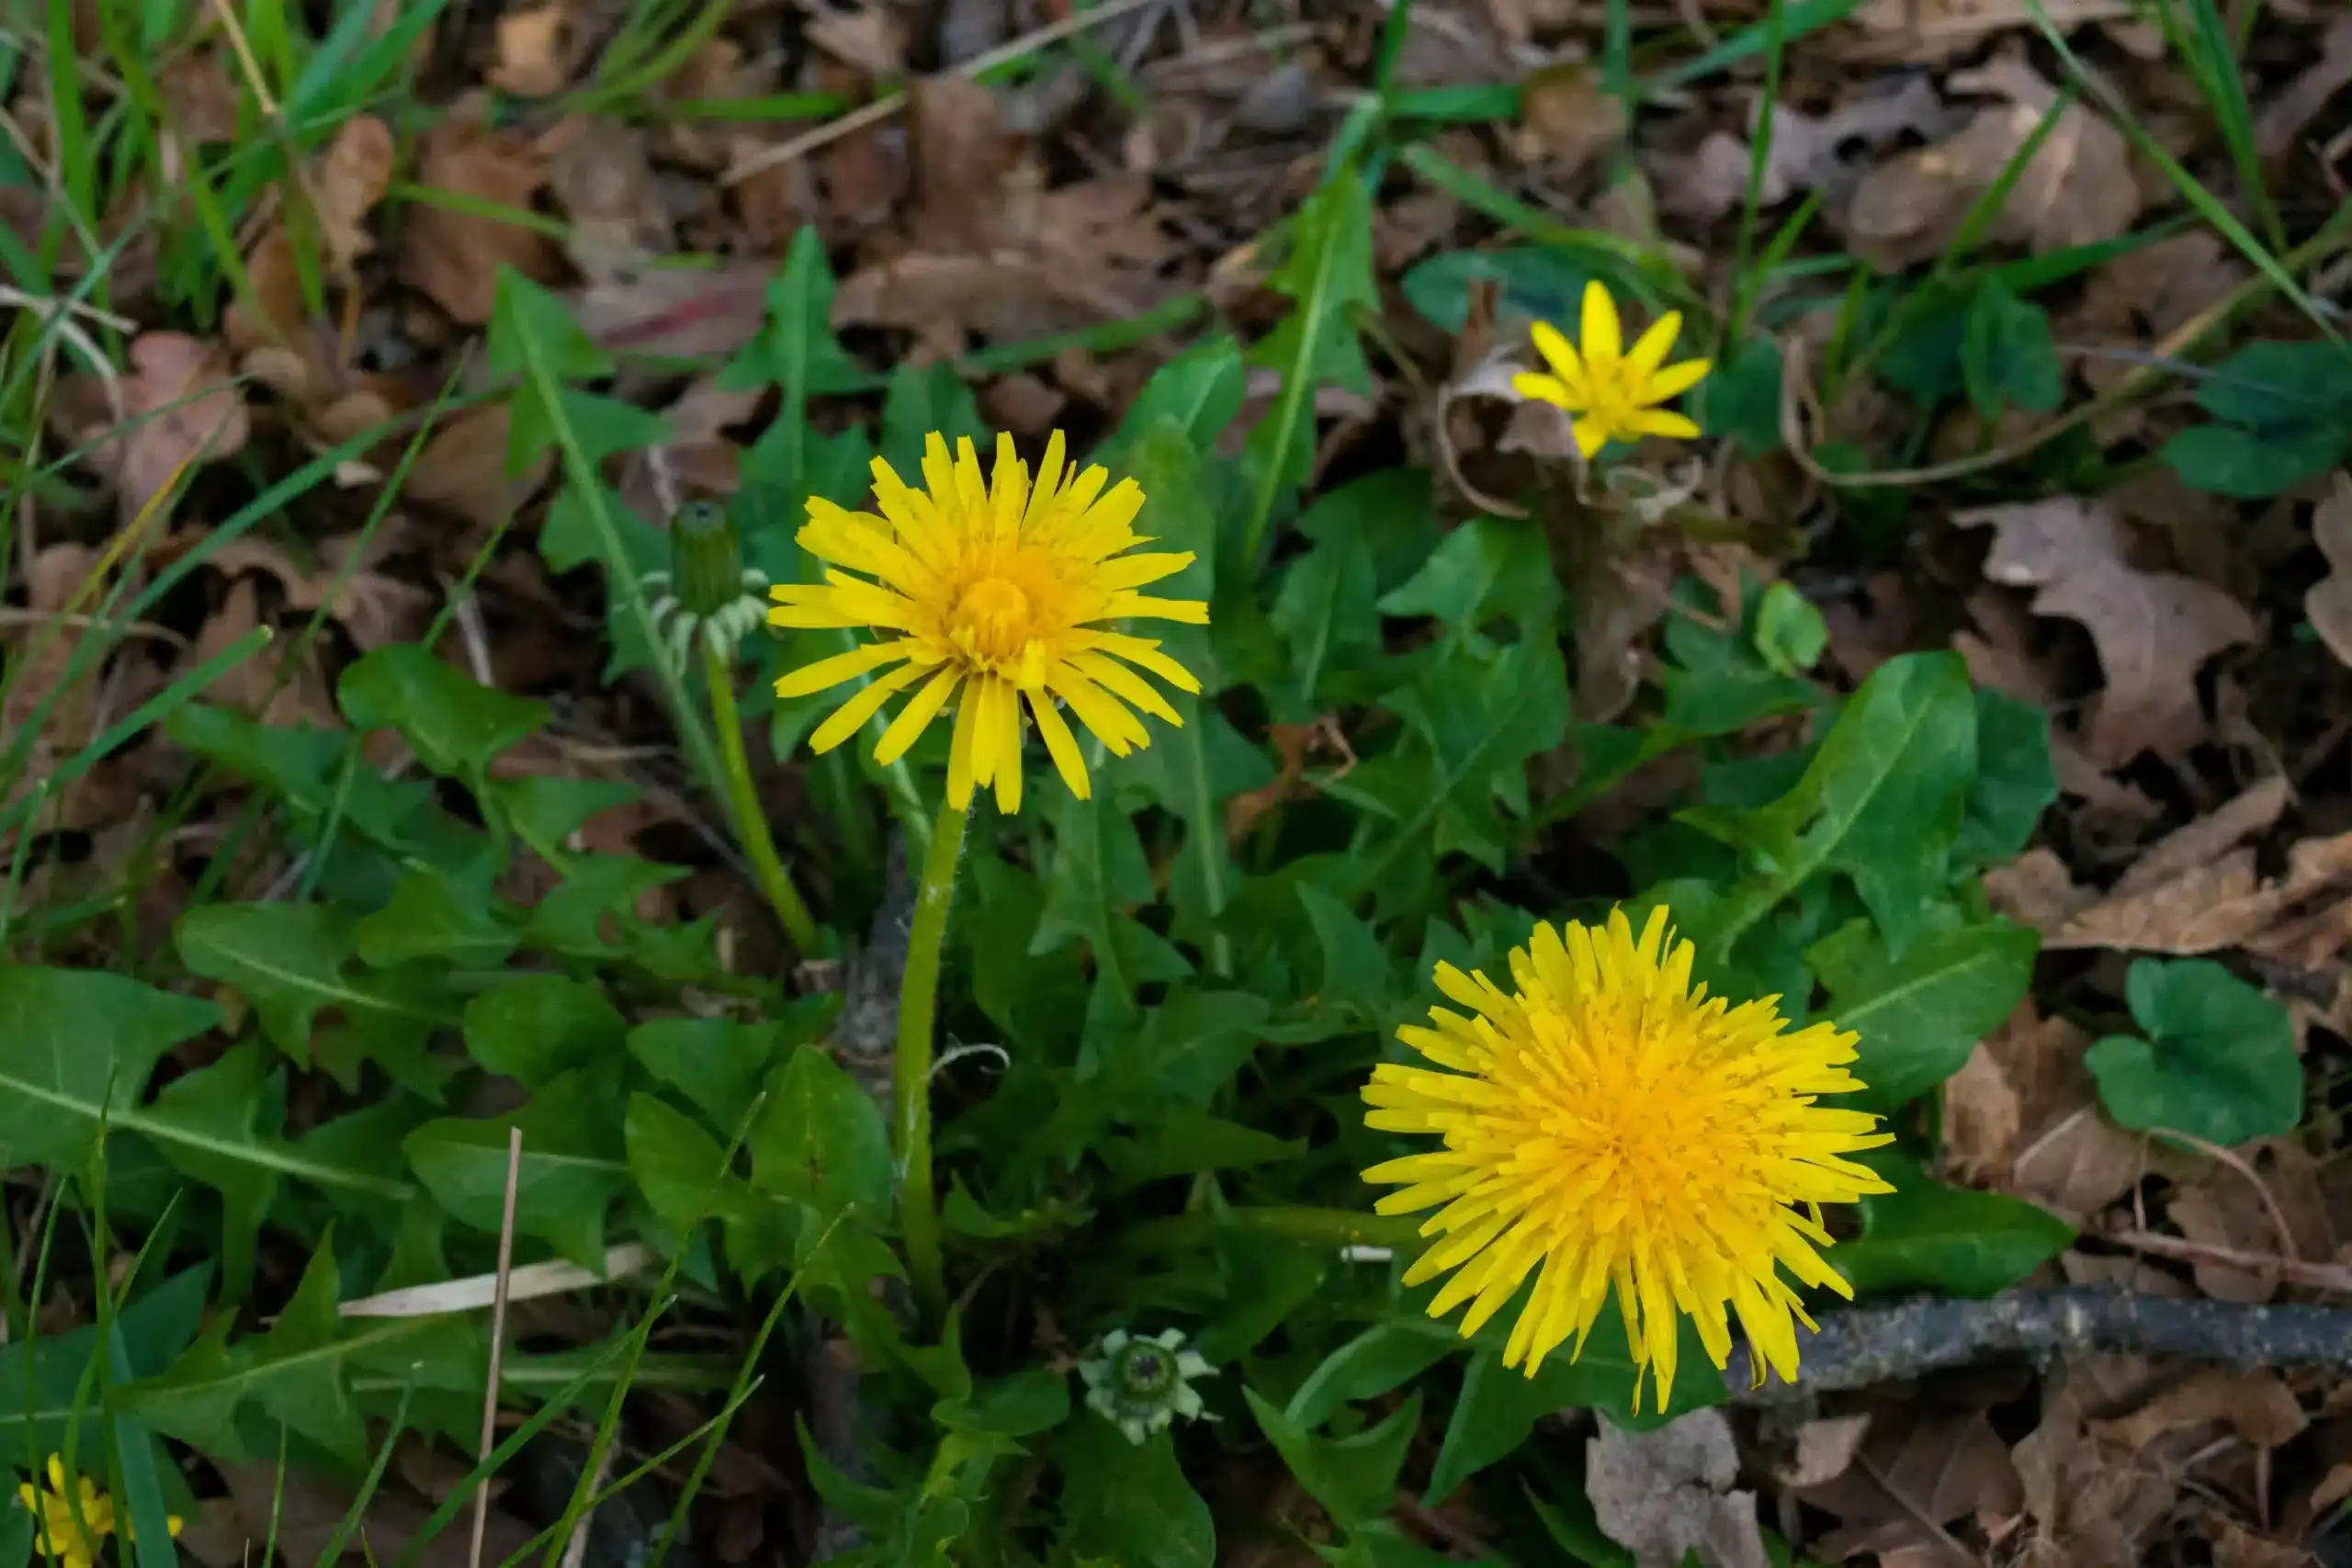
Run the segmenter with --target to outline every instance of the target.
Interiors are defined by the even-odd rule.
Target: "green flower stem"
[[[931,1080],[933,1063],[937,990],[944,938],[967,822],[968,811],[942,804],[924,861],[910,925],[907,960],[901,981],[894,1086],[894,1115],[901,1171],[901,1224],[915,1296],[926,1315],[936,1314],[945,1303],[944,1276],[932,1167]]]
[[[808,958],[819,953],[819,933],[810,911],[781,863],[753,785],[728,661],[705,641],[703,647],[710,707],[721,753],[721,772],[740,842],[783,930],[799,954]]]

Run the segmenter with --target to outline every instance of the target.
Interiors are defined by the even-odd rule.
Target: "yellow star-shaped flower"
[[[1591,280],[1582,299],[1581,351],[1549,322],[1537,321],[1531,330],[1533,342],[1552,373],[1521,373],[1512,378],[1512,387],[1524,397],[1555,404],[1573,416],[1572,434],[1579,452],[1589,459],[1611,440],[1634,440],[1646,434],[1689,439],[1701,434],[1695,423],[1681,414],[1656,407],[1695,386],[1710,371],[1712,361],[1702,359],[1664,365],[1683,321],[1679,311],[1668,311],[1643,333],[1629,353],[1623,350],[1620,314],[1605,286]]]

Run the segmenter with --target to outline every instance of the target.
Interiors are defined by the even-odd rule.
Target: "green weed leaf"
[[[2126,976],[2127,1000],[2143,1036],[2111,1035],[2096,1042],[2084,1059],[2098,1084],[2102,1103],[2119,1124],[2137,1130],[2173,1129],[2225,1147],[2292,1131],[2301,1120],[2304,1100],[2302,1067],[2295,1050],[2292,1022],[2283,1006],[2211,960],[2134,959]]]
[[[1867,1087],[1866,1094],[1844,1097],[1839,1103],[1888,1111],[1938,1086],[1962,1067],[1975,1043],[2007,1019],[2028,990],[2040,938],[2033,929],[1995,919],[1932,933],[1918,940],[1895,959],[1868,920],[1853,920],[1808,950],[1805,962],[1831,995],[1828,1015],[1838,1027],[1860,1034],[1855,1072]]]
[[[2037,1206],[2003,1195],[1948,1186],[1927,1178],[1905,1159],[1882,1155],[1868,1160],[1895,1184],[1896,1191],[1860,1201],[1861,1235],[1826,1249],[1825,1255],[1860,1295],[1908,1289],[1927,1289],[1955,1296],[1987,1297],[2018,1283],[2074,1243],[2075,1229]]]

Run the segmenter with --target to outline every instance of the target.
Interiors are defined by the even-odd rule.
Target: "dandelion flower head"
[[[1623,349],[1619,310],[1605,286],[1590,280],[1583,296],[1579,349],[1549,322],[1537,321],[1532,329],[1532,339],[1551,373],[1520,373],[1512,378],[1512,387],[1524,397],[1554,404],[1572,415],[1572,434],[1579,453],[1589,459],[1611,440],[1634,440],[1646,434],[1685,439],[1698,436],[1699,427],[1684,415],[1657,407],[1695,386],[1710,371],[1712,362],[1702,359],[1664,365],[1683,321],[1679,311],[1668,311],[1644,332],[1629,351]]]
[[[1035,476],[1001,434],[989,477],[968,438],[952,455],[943,435],[929,436],[919,487],[909,486],[885,460],[873,462],[877,516],[812,497],[798,542],[828,565],[823,583],[777,585],[769,619],[781,627],[870,629],[879,639],[797,670],[776,682],[779,697],[800,696],[874,675],[814,731],[810,746],[820,753],[849,739],[900,691],[914,693],[883,732],[874,755],[885,766],[901,757],[941,712],[954,705],[947,801],[961,810],[977,787],[993,785],[1001,812],[1020,807],[1024,705],[1057,773],[1080,799],[1090,795],[1089,774],[1063,707],[1118,757],[1150,742],[1136,709],[1177,726],[1182,719],[1145,674],[1192,694],[1199,682],[1157,642],[1103,624],[1142,618],[1205,625],[1205,603],[1146,596],[1136,590],[1181,571],[1194,559],[1190,552],[1130,552],[1148,540],[1133,530],[1145,496],[1131,478],[1112,486],[1102,467],[1074,469],[1056,432]]]
[[[51,1455],[47,1463],[48,1489],[42,1490],[28,1483],[18,1484],[19,1504],[37,1517],[43,1551],[69,1568],[94,1568],[103,1539],[116,1529],[114,1504],[87,1473],[77,1475],[74,1496],[69,1495],[63,1463],[59,1456]],[[180,1534],[185,1521],[178,1515],[167,1517],[167,1529],[175,1538]],[[126,1539],[133,1536],[126,1525]]]
[[[1399,1037],[1435,1066],[1379,1065],[1364,1091],[1373,1129],[1440,1136],[1442,1147],[1390,1160],[1363,1173],[1369,1182],[1402,1186],[1378,1201],[1381,1213],[1439,1210],[1420,1229],[1437,1239],[1405,1276],[1408,1285],[1452,1273],[1428,1309],[1437,1317],[1468,1302],[1460,1332],[1469,1337],[1537,1276],[1506,1343],[1505,1363],[1533,1372],[1571,1335],[1573,1358],[1613,1292],[1636,1365],[1653,1375],[1662,1410],[1673,1387],[1680,1314],[1690,1314],[1714,1365],[1726,1365],[1734,1314],[1754,1350],[1785,1379],[1797,1371],[1796,1320],[1813,1327],[1787,1278],[1851,1295],[1817,1249],[1830,1243],[1818,1206],[1891,1190],[1871,1170],[1840,1156],[1890,1142],[1871,1114],[1819,1105],[1816,1098],[1862,1088],[1848,1071],[1857,1037],[1822,1021],[1791,1032],[1772,998],[1733,1006],[1691,984],[1692,945],[1676,940],[1660,908],[1636,936],[1621,910],[1601,925],[1537,926],[1528,945],[1509,955],[1515,992],[1442,964],[1437,985],[1475,1016],[1432,1008],[1433,1028],[1404,1027]]]

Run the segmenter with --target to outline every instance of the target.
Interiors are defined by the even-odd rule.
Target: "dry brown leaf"
[[[1923,1520],[1940,1526],[1971,1515],[2014,1515],[2020,1504],[2019,1480],[2007,1449],[1981,1411],[1922,1413],[1911,1409],[1881,1411],[1853,1465],[1831,1482],[1798,1492],[1804,1501],[1837,1515],[1843,1523],[1815,1544],[1818,1554],[1838,1561],[1867,1551],[1887,1553],[1940,1544]]]
[[[2035,589],[2034,612],[2077,621],[2091,634],[2107,682],[2083,739],[2088,758],[2102,767],[2116,767],[2146,750],[2176,757],[2202,739],[2209,727],[2198,703],[2195,677],[2205,660],[2222,649],[2255,639],[2255,621],[2241,604],[2209,585],[2173,572],[2146,572],[2130,564],[2128,526],[2105,503],[2064,497],[1955,513],[1953,522],[1963,527],[1990,526],[1996,538],[1984,568],[1987,580],[2012,587]]]
[[[563,4],[553,4],[508,10],[499,17],[496,28],[497,61],[485,74],[492,85],[523,98],[551,96],[568,85],[569,73],[564,47],[569,15]]]
[[[645,269],[653,257],[675,249],[676,235],[641,134],[618,121],[602,117],[572,116],[542,135],[538,149],[548,156],[549,190],[554,203],[571,222],[566,248],[574,265],[591,280],[618,279]]]
[[[895,78],[906,74],[906,37],[904,25],[884,6],[868,6],[846,12],[818,5],[804,24],[804,33],[809,41],[839,60],[877,78]],[[942,78],[918,78],[917,92],[923,84]]]
[[[503,402],[479,407],[462,413],[433,434],[412,465],[403,493],[408,499],[447,510],[483,528],[493,527],[510,519],[544,481],[551,462],[550,454],[541,453],[524,474],[509,477],[506,465],[511,424],[509,408]]]
[[[305,614],[324,606],[362,651],[420,635],[434,597],[418,586],[372,570],[397,544],[401,530],[400,519],[392,518],[368,541],[363,554],[358,534],[320,541],[318,567],[307,570],[273,541],[251,533],[222,542],[205,558],[208,566],[230,577],[258,571],[277,581],[288,610]],[[159,565],[185,553],[207,537],[207,530],[183,530],[158,547],[153,557]]]
[[[2022,1100],[2000,1062],[1984,1042],[1978,1042],[1962,1068],[1943,1085],[1945,1152],[1953,1174],[1963,1181],[1980,1180],[1991,1176],[2005,1176],[2022,1131]]]
[[[1798,1430],[1793,1463],[1775,1469],[1775,1476],[1783,1485],[1801,1488],[1826,1484],[1845,1473],[1854,1461],[1874,1418],[1866,1411],[1841,1416],[1807,1420]]]
[[[1627,122],[1623,100],[1602,87],[1599,72],[1588,63],[1566,63],[1543,69],[1525,79],[1519,128],[1512,139],[1513,150],[1522,164],[1538,166],[1546,179],[1566,182],[1582,172],[1595,155],[1623,136]]]
[[[457,322],[477,326],[486,324],[492,312],[497,269],[503,262],[536,282],[551,283],[562,274],[555,242],[536,229],[439,205],[424,196],[407,209],[399,260],[401,280],[428,296]],[[527,211],[548,178],[546,163],[529,139],[512,130],[488,130],[473,118],[460,116],[436,121],[424,138],[415,183],[427,190],[444,190],[477,202]]]
[[[311,181],[322,245],[331,273],[348,286],[354,263],[372,251],[375,243],[366,229],[366,220],[388,190],[396,158],[391,132],[382,120],[367,114],[345,119],[314,171]]]
[[[2026,1568],[2141,1568],[2140,1545],[2172,1508],[2175,1485],[2156,1466],[2143,1464],[2098,1442],[2086,1429],[2084,1366],[2076,1365],[2046,1397],[2042,1423],[2010,1450],[2021,1484],[2023,1506],[2031,1527],[2018,1544],[2018,1562]]]
[[[2302,1546],[2257,1535],[2224,1515],[2210,1514],[2203,1522],[2210,1537],[2214,1568],[2304,1568],[2319,1561],[2313,1552]]]
[[[187,1539],[192,1553],[210,1568],[224,1568],[258,1559],[266,1544],[275,1539],[288,1561],[316,1562],[329,1542],[337,1539],[356,1495],[349,1486],[306,1473],[280,1478],[273,1465],[227,1465],[216,1466],[231,1490],[229,1498],[213,1500],[203,1521],[191,1521]],[[375,1492],[345,1547],[345,1556],[364,1555],[373,1561],[401,1555],[432,1512],[424,1504],[387,1488]],[[487,1517],[487,1550],[503,1558],[527,1549],[532,1531],[503,1507],[493,1505]],[[462,1568],[469,1555],[467,1531],[444,1529],[421,1545],[418,1568]]]
[[[2275,1371],[2202,1369],[2120,1419],[2090,1422],[2089,1430],[2097,1438],[2134,1450],[2152,1447],[2159,1438],[2180,1428],[2221,1424],[2230,1426],[2244,1440],[2261,1448],[2278,1448],[2303,1431],[2309,1423],[2296,1397]]]
[[[2256,126],[2256,143],[2263,159],[2276,159],[2290,152],[2304,130],[2352,80],[2352,17],[2338,16],[2330,23],[2321,40],[2321,55],[2285,86],[2270,90],[2259,112]]]
[[[85,432],[92,439],[86,460],[111,475],[116,483],[119,515],[128,524],[187,468],[233,456],[244,446],[251,428],[243,391],[234,383],[227,347],[175,333],[147,333],[130,345],[130,371],[119,381],[124,419],[114,433]]]
[[[707,378],[694,383],[663,412],[673,436],[668,443],[628,454],[622,459],[617,491],[639,516],[661,523],[686,501],[734,494],[740,486],[740,448],[724,432],[751,419],[764,394],[759,389],[724,389]]]
[[[12,735],[29,723],[65,675],[83,634],[78,626],[62,620],[12,631],[11,680],[0,715]],[[40,547],[24,572],[28,610],[52,617],[74,602],[98,563],[97,551],[78,543],[62,542]],[[59,699],[45,721],[31,774],[37,777],[50,771],[40,763],[80,748],[91,736],[94,696],[85,672],[81,687]],[[100,600],[94,592],[80,605],[85,614]]]
[[[2007,101],[1983,107],[1958,135],[1891,159],[1861,178],[1842,218],[1854,252],[1886,272],[1933,257],[1948,246],[1975,198],[1996,183],[2056,102],[2056,92],[2017,55],[2004,54],[1980,69],[1955,73],[1946,84],[1954,92],[1996,96]],[[2028,246],[2037,254],[2111,238],[2130,228],[2143,204],[2121,133],[2080,103],[2069,107],[2010,188],[1989,237]]]
[[[1770,206],[1804,190],[1843,195],[1863,174],[1847,149],[1883,147],[1907,134],[1939,141],[1963,113],[1948,107],[1925,77],[1883,78],[1894,90],[1867,90],[1825,116],[1813,116],[1777,103],[1773,106],[1772,133],[1760,182],[1759,201]],[[1684,167],[1664,182],[1663,205],[1672,213],[1711,222],[1744,203],[1754,158],[1751,140],[1720,130],[1708,136]]]
[[[2339,662],[2352,667],[2352,477],[2340,473],[2333,478],[2329,495],[2316,506],[2312,519],[2312,539],[2328,562],[2329,574],[2308,590],[2303,604],[2313,627]]]
[[[2135,357],[2151,341],[2165,338],[2232,291],[2243,279],[2246,271],[2216,233],[2199,227],[2140,248],[2095,270],[2086,281],[2079,307],[2065,317],[2060,329],[2064,341],[2118,347],[2121,354],[2086,356],[2081,362],[2082,375],[2092,389],[2104,394],[2143,369]]]
[[[1763,1568],[1770,1562],[1763,1546],[1753,1492],[1734,1490],[1740,1467],[1729,1421],[1721,1410],[1702,1408],[1649,1432],[1634,1434],[1605,1421],[1588,1444],[1586,1487],[1600,1531],[1633,1552],[1637,1568],[1676,1568],[1694,1551],[1706,1568]]]

